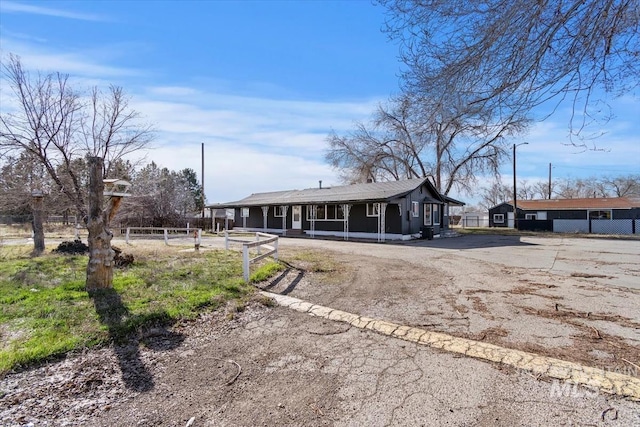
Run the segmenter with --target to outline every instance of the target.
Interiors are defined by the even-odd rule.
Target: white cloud
[[[295,155],[277,154],[257,151],[247,147],[228,145],[205,144],[205,192],[209,203],[226,202],[241,199],[253,193],[311,187],[315,186],[321,178],[326,185],[337,182],[335,174],[328,165],[318,161],[304,159]],[[201,145],[197,143],[172,146],[168,145],[149,150],[147,161],[154,161],[161,166],[176,170],[191,168],[200,176],[201,172]]]
[[[144,113],[147,119],[155,124],[158,131],[154,147],[148,153],[148,159],[174,170],[190,168],[201,174],[201,143],[205,143],[205,191],[210,202],[222,202],[236,200],[257,192],[313,187],[320,179],[327,185],[338,184],[337,174],[323,160],[327,135],[331,130],[344,131],[351,128],[354,120],[366,120],[375,106],[376,101],[350,102],[337,102],[293,101],[221,94],[182,86],[169,87],[150,87],[132,100],[132,107]]]
[[[90,21],[104,21],[106,18],[101,15],[81,13],[64,10],[32,5],[5,0],[2,2],[1,7],[3,13],[21,13],[42,15],[72,19]]]
[[[134,69],[103,64],[106,57],[114,62],[116,57],[127,49],[122,46],[103,46],[99,49],[68,51],[51,51],[46,42],[40,43],[31,43],[8,37],[4,34],[0,38],[0,53],[4,56],[11,53],[19,56],[24,68],[30,71],[57,72],[72,75],[75,84],[102,85],[114,83],[113,78],[120,79],[143,75],[143,71]]]

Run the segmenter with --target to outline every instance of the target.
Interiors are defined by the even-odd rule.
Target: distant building
[[[597,233],[602,232],[609,234],[636,234],[640,233],[638,226],[640,219],[640,199],[624,197],[618,198],[591,198],[567,199],[517,200],[517,207],[518,229],[530,230]],[[513,202],[505,202],[489,209],[489,223],[491,227],[514,227]]]

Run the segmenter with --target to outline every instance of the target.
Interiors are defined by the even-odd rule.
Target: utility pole
[[[203,222],[202,226],[204,226],[205,211],[205,207],[204,205],[205,201],[205,197],[204,193],[205,189],[204,184],[204,172],[205,168],[204,155],[204,143],[201,143],[201,163],[202,161],[201,168],[201,187],[202,193],[201,191],[202,211],[202,216]]]
[[[552,186],[551,188],[552,179],[551,177],[552,171],[552,165],[553,164],[549,163],[549,169],[548,188],[548,198],[550,201],[551,197]]]
[[[517,230],[518,228],[517,205],[517,201],[516,178],[516,147],[520,145],[525,145],[529,142],[524,142],[516,145],[514,142],[513,149],[513,205],[514,211],[513,209],[514,219],[514,229]]]

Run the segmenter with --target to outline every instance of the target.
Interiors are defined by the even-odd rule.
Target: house
[[[639,225],[640,219],[640,199],[624,197],[616,198],[587,198],[565,199],[517,200],[517,207],[518,229],[547,231],[566,232],[603,233],[610,234],[629,234],[640,233]],[[489,209],[489,221],[491,227],[513,227],[513,202],[505,202]]]
[[[211,209],[234,209],[235,226],[250,231],[263,231],[285,235],[304,234],[311,236],[339,236],[346,240],[350,238],[367,238],[382,241],[389,239],[407,239],[436,235],[448,227],[449,205],[464,205],[464,203],[440,194],[427,178],[384,182],[372,182],[341,186],[314,188],[253,194],[239,201],[207,206]]]

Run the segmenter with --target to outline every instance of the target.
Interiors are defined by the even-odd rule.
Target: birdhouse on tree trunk
[[[119,179],[104,179],[104,195],[114,197],[127,197],[131,196],[128,193],[129,188],[132,184],[125,180]]]

